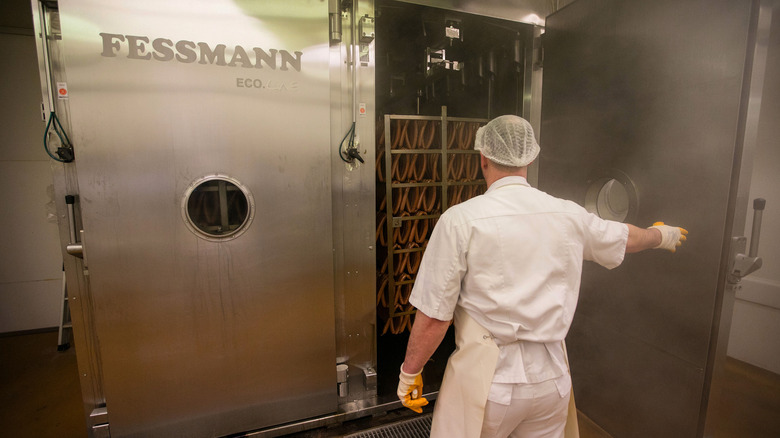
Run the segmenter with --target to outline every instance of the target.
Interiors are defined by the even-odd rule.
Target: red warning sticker
[[[67,83],[63,82],[59,82],[55,85],[57,85],[57,95],[59,99],[68,99],[69,96],[68,93]]]

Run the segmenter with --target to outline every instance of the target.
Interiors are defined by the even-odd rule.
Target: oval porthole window
[[[249,191],[241,184],[233,178],[222,175],[213,175],[199,179],[191,184],[185,194],[182,204],[182,212],[183,218],[190,229],[197,235],[208,240],[216,241],[233,239],[244,233],[251,223],[254,215],[254,201]]]
[[[585,205],[586,209],[604,219],[621,222],[625,221],[636,213],[638,201],[635,186],[628,176],[616,170],[606,172],[606,176],[602,176],[594,179],[588,188],[586,195]]]

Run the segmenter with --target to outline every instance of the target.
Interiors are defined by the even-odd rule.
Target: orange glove
[[[676,252],[676,247],[682,246],[682,242],[687,240],[688,231],[683,228],[668,226],[661,222],[656,222],[650,228],[658,229],[661,233],[662,239],[661,243],[654,248],[659,248],[668,250],[672,252]]]
[[[423,384],[421,375],[421,371],[414,375],[405,373],[402,365],[399,377],[399,383],[397,393],[398,396],[404,406],[418,413],[422,413],[422,407],[428,405],[428,400],[421,396]]]

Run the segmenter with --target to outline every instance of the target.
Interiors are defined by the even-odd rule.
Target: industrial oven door
[[[303,0],[253,1],[227,0],[168,1],[62,0],[59,4],[73,134],[88,272],[93,296],[103,384],[111,436],[222,436],[333,412],[337,407],[335,363],[329,81],[328,2]]]
[[[745,126],[743,96],[751,21],[751,1],[720,0],[707,2],[619,0],[578,0],[547,18],[543,40],[544,60],[539,188],[549,193],[576,201],[606,218],[648,226],[658,220],[689,229],[689,239],[678,252],[652,251],[627,256],[622,265],[611,272],[592,263],[585,266],[578,309],[567,340],[577,407],[614,437],[643,436],[692,437],[700,434],[711,378],[712,358],[722,291],[724,249],[734,215],[732,188],[733,171],[741,153],[740,128]]]

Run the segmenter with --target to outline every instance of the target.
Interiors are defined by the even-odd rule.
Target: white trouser
[[[488,400],[481,432],[481,438],[534,438],[538,437],[553,438],[563,438],[566,424],[571,391],[570,378],[566,374],[564,384],[558,379],[533,384],[495,384],[490,393],[511,391],[511,397],[508,404]]]

